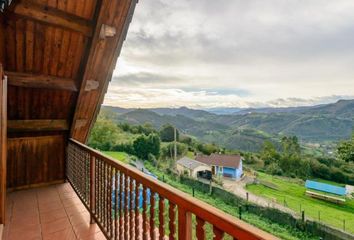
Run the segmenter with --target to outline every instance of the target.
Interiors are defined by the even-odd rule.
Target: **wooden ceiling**
[[[137,0],[16,0],[0,17],[0,61],[3,65],[8,79],[8,125],[9,137],[13,137],[36,135],[46,135],[54,131],[61,131],[84,143],[87,139],[89,130],[94,121],[104,96],[124,40]]]
[[[128,29],[137,0],[14,0],[4,13],[0,13],[0,62],[4,67],[8,80],[7,113],[8,117],[7,166],[7,188],[16,189],[30,187],[65,180],[65,162],[67,139],[71,137],[81,142],[85,143],[100,107]]]

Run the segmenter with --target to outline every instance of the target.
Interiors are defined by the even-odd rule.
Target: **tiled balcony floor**
[[[3,240],[15,240],[19,239],[24,240],[72,240],[81,239],[85,240],[106,239],[96,224],[90,224],[90,220],[89,213],[79,199],[76,194],[68,183],[63,183],[46,187],[20,191],[9,193],[7,197],[7,211],[6,222],[3,235]]]

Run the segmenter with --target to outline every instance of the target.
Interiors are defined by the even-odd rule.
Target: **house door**
[[[4,224],[5,220],[5,212],[6,204],[5,206],[6,190],[6,172],[7,144],[7,80],[4,74],[3,69],[0,63],[0,224]]]

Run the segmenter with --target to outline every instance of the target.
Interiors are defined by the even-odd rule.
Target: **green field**
[[[346,199],[346,203],[343,205],[339,205],[311,198],[305,195],[306,188],[298,183],[289,179],[278,177],[274,177],[260,172],[258,178],[262,181],[271,182],[277,186],[277,190],[261,185],[248,185],[247,190],[253,193],[267,198],[272,200],[274,199],[281,204],[286,204],[286,206],[298,213],[300,213],[300,209],[305,211],[305,216],[317,221],[319,220],[323,223],[333,226],[340,229],[343,229],[345,224],[345,230],[351,233],[354,233],[354,199]]]
[[[125,163],[129,163],[129,156],[128,154],[124,152],[120,152],[106,151],[102,151],[104,154],[116,159],[120,161]]]
[[[319,238],[310,236],[305,233],[285,225],[278,224],[254,214],[244,212],[242,216],[243,220],[257,227],[273,234],[282,239],[291,240],[314,240]],[[223,211],[236,217],[238,216],[238,207],[230,205],[224,202],[220,199],[198,191],[195,191],[195,197]],[[180,190],[189,194],[192,194],[192,187],[175,180],[168,175],[163,171],[152,166],[149,163],[145,166],[160,179],[164,178],[165,182],[170,185]],[[212,239],[212,237],[207,229],[207,239]],[[226,236],[225,240],[226,239],[233,239]]]

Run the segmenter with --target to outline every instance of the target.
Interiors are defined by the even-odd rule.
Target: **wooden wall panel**
[[[76,93],[68,91],[45,89],[23,88],[19,87],[9,86],[8,96],[10,100],[8,103],[8,117],[10,120],[41,119],[65,119],[67,120],[71,118],[74,109],[74,105],[76,98]]]
[[[2,66],[0,61],[0,224],[5,224],[5,211],[6,189],[6,168],[7,148],[7,92],[7,83],[5,78],[4,78]]]
[[[10,138],[8,140],[7,180],[7,186],[12,189],[17,188],[31,187],[31,186],[62,180],[64,180],[65,174],[65,155],[66,137],[64,134],[58,135],[34,137]]]

